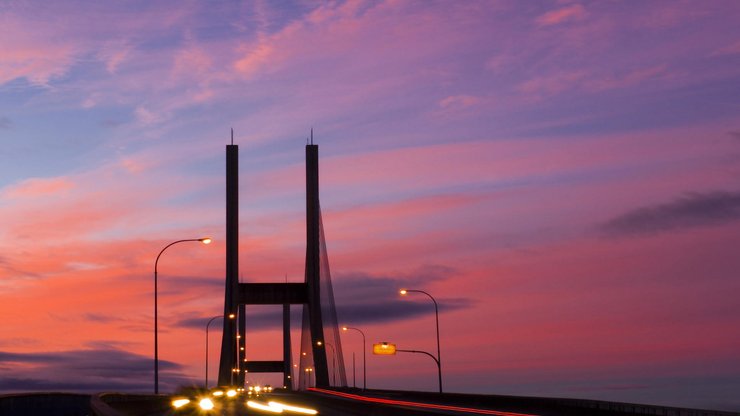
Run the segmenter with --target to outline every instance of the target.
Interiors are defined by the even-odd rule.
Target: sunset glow
[[[347,373],[355,352],[360,380],[364,335],[368,335],[367,388],[437,391],[437,368],[421,354],[373,357],[371,345],[388,339],[402,348],[436,352],[435,305],[425,296],[398,289],[424,290],[439,303],[440,354],[446,392],[569,397],[740,411],[740,255],[740,2],[733,0],[617,2],[564,0],[377,1],[113,2],[37,1],[0,2],[0,314],[0,394],[20,391],[153,392],[153,276],[158,252],[174,240],[191,239],[164,254],[158,262],[159,383],[163,392],[204,383],[205,322],[224,313],[225,239],[225,145],[239,145],[239,275],[242,282],[302,282],[305,276],[306,234],[304,147],[312,129],[319,150],[321,209],[339,322],[365,332],[340,331]],[[250,306],[245,346],[249,360],[281,360],[281,307]],[[221,319],[210,326],[209,378],[217,378]],[[294,307],[294,362],[299,362],[301,322]],[[254,383],[283,386],[281,375],[247,375]]]

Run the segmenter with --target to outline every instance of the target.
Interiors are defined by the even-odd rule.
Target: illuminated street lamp
[[[169,244],[162,249],[156,258],[154,272],[154,348],[154,393],[158,395],[159,389],[159,382],[158,372],[159,368],[158,357],[158,293],[157,289],[158,263],[160,257],[166,249],[175,244],[185,242],[200,242],[207,245],[213,241],[209,236],[204,238],[179,240]]]
[[[396,355],[397,352],[415,353],[424,354],[428,356],[434,360],[438,368],[439,380],[440,381],[439,388],[439,392],[442,393],[441,376],[441,368],[439,360],[427,351],[414,350],[398,349],[394,343],[384,342],[373,344],[373,355]]]
[[[363,390],[367,389],[366,388],[366,344],[365,335],[363,331],[357,328],[344,326],[342,328],[343,331],[353,330],[357,331],[362,335],[363,343]]]
[[[435,299],[428,293],[424,291],[420,290],[404,289],[399,290],[400,295],[404,296],[411,292],[420,293],[424,294],[430,298],[433,301],[435,309],[436,328],[437,348],[437,357],[434,359],[438,366],[439,388],[439,392],[442,393],[442,374],[441,367],[440,346],[439,323],[438,305]]]
[[[313,372],[313,368],[309,367],[307,368],[305,368],[305,372],[306,372],[308,376],[308,380],[307,385],[309,389],[311,386],[311,373]]]
[[[207,323],[205,329],[205,388],[208,389],[208,370],[209,348],[209,342],[208,333],[210,324],[216,319],[225,317],[222,315],[218,315],[212,317]],[[236,315],[232,313],[228,315],[228,319],[234,319]]]

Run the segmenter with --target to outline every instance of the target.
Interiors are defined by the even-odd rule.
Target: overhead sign
[[[392,343],[384,342],[379,343],[373,343],[373,354],[378,355],[396,355],[396,345]]]

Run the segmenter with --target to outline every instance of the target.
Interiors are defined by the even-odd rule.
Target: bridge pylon
[[[226,270],[224,314],[237,313],[238,320],[224,319],[218,381],[219,386],[244,386],[246,373],[283,373],[283,383],[288,388],[294,387],[290,332],[290,305],[304,304],[304,321],[308,318],[313,364],[310,368],[314,375],[314,386],[327,387],[331,386],[325,346],[324,323],[322,316],[322,298],[321,281],[322,260],[321,256],[322,238],[319,197],[318,145],[310,144],[306,145],[306,211],[307,243],[305,281],[301,283],[240,283],[238,279],[238,145],[226,145]],[[283,360],[265,361],[249,360],[246,348],[245,324],[248,318],[246,305],[283,305]],[[333,361],[343,360],[338,338],[331,338],[335,343]],[[343,361],[340,361],[341,374],[340,383],[346,384]],[[328,290],[334,316],[333,323],[336,327],[336,313],[333,307],[333,294]],[[337,368],[336,362],[331,370],[336,374]]]

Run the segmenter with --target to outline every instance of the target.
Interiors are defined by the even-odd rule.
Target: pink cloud
[[[588,74],[583,70],[568,72],[561,72],[549,75],[536,77],[519,84],[518,89],[523,93],[532,95],[536,97],[554,95],[572,89],[579,87],[583,80],[587,78]]]
[[[38,84],[46,84],[49,80],[65,73],[74,62],[77,49],[72,43],[53,37],[45,27],[36,27],[37,30],[31,31],[26,29],[30,23],[12,14],[3,14],[0,18],[0,24],[3,28],[4,34],[0,40],[0,49],[4,50],[0,58],[0,85],[9,81],[19,78],[25,78],[30,82]]]
[[[279,64],[279,62],[275,60],[271,60],[275,54],[275,47],[263,41],[259,41],[255,45],[242,47],[245,51],[242,56],[234,64],[234,68],[245,77],[252,78],[269,63],[274,64]]]
[[[590,74],[584,71],[562,72],[530,79],[518,85],[518,90],[535,100],[574,90],[583,90],[591,92],[597,92],[614,89],[630,87],[650,81],[657,83],[658,81],[663,82],[671,78],[673,74],[669,70],[668,65],[663,64],[643,68],[627,70],[624,74],[606,75],[595,73]]]
[[[74,188],[75,184],[70,180],[66,178],[34,178],[27,179],[17,184],[9,186],[2,190],[2,195],[6,198],[14,199],[21,198],[31,198],[47,196],[55,194],[63,193]]]
[[[657,81],[669,77],[668,66],[664,64],[660,64],[654,66],[632,70],[620,76],[611,77],[599,79],[594,78],[585,82],[586,89],[595,91],[599,91],[611,89],[629,87],[649,81]]]
[[[98,52],[98,56],[104,61],[106,69],[110,74],[114,74],[118,71],[119,67],[130,59],[133,51],[133,47],[125,42],[112,42],[102,46],[100,51]]]
[[[584,7],[579,4],[575,4],[564,7],[546,13],[538,17],[535,21],[541,26],[546,26],[555,25],[574,20],[580,20],[586,17],[587,13]]]
[[[449,96],[439,101],[439,106],[443,108],[454,107],[460,107],[465,108],[473,106],[480,103],[481,99],[478,97],[467,95],[456,95],[454,96]]]
[[[736,55],[740,53],[740,40],[726,46],[720,48],[711,53],[710,56]]]

